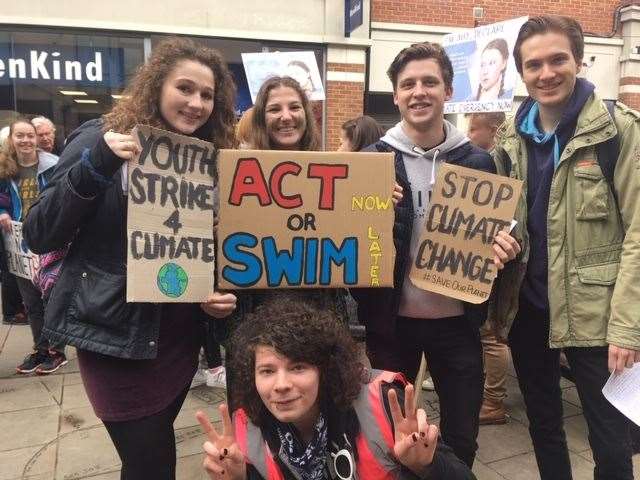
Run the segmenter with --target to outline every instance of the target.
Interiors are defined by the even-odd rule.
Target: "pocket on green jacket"
[[[597,220],[606,219],[609,214],[609,187],[598,165],[573,169],[576,180],[576,220]]]
[[[591,265],[579,267],[576,268],[577,274],[580,282],[584,284],[609,286],[615,284],[617,278],[619,267],[619,262],[612,263],[608,263],[599,265]]]

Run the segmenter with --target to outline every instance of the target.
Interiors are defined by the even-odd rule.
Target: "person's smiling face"
[[[213,72],[210,68],[199,62],[191,60],[183,60],[178,62],[167,76],[163,84],[160,96],[160,113],[169,128],[175,132],[185,135],[190,135],[207,122],[213,111],[214,107],[215,80]]]
[[[257,346],[255,354],[255,379],[256,389],[265,406],[276,419],[284,423],[292,423],[301,433],[313,427],[320,413],[319,402],[320,374],[318,367],[305,362],[294,361],[279,353],[271,347],[263,346]]]
[[[581,68],[581,61],[574,58],[569,38],[565,35],[551,31],[541,34],[533,35],[522,43],[520,49],[522,60],[522,78],[530,96],[539,103],[541,107],[556,108],[564,106],[571,96],[575,86],[577,76]]]
[[[267,132],[274,149],[289,150],[295,150],[300,148],[300,143],[303,137],[307,127],[306,116],[302,100],[297,92],[293,88],[285,86],[279,86],[271,90],[268,95],[265,112],[265,120]]]

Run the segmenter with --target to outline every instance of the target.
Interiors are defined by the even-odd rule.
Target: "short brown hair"
[[[343,123],[341,127],[351,144],[353,151],[356,152],[362,150],[363,148],[376,142],[384,135],[384,129],[376,120],[369,116],[365,115],[357,118],[348,120]]]
[[[305,132],[300,142],[300,150],[307,151],[315,151],[320,150],[320,143],[318,130],[309,99],[297,81],[291,77],[285,76],[274,76],[265,81],[258,92],[254,106],[252,124],[253,129],[252,136],[253,148],[263,150],[270,150],[274,148],[267,132],[266,119],[266,107],[271,90],[281,87],[288,87],[293,89],[299,95],[306,119],[306,127]]]
[[[232,410],[242,407],[255,425],[262,426],[270,414],[257,392],[255,380],[255,353],[258,346],[272,347],[277,353],[297,362],[303,362],[316,366],[320,373],[319,397],[321,409],[325,412],[329,409],[348,410],[358,395],[365,378],[365,369],[361,362],[358,347],[338,315],[331,309],[322,307],[314,299],[315,292],[281,290],[267,295],[264,302],[239,325],[231,338],[229,368],[233,373],[232,395],[230,401]]]
[[[517,70],[522,76],[522,60],[521,49],[522,43],[531,37],[549,32],[555,32],[566,36],[569,40],[574,58],[577,63],[581,64],[584,56],[584,37],[581,25],[574,19],[566,16],[554,15],[543,15],[529,18],[521,27],[515,44],[513,54]]]
[[[446,88],[451,89],[453,80],[453,68],[450,60],[445,50],[440,44],[429,42],[423,42],[414,44],[401,50],[395,58],[388,69],[387,74],[392,83],[394,92],[397,86],[397,80],[399,75],[408,63],[415,60],[434,59],[440,67]]]

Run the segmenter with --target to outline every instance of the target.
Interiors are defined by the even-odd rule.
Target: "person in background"
[[[0,242],[0,272],[1,278],[0,282],[1,286],[2,312],[3,324],[12,325],[28,325],[28,320],[24,310],[24,305],[14,275],[9,272],[6,260],[6,254],[4,242]],[[10,194],[0,194],[0,209],[10,209]],[[0,129],[0,150],[9,136],[10,129],[8,125]]]
[[[236,296],[229,293],[212,293],[202,304],[126,302],[127,260],[126,210],[128,189],[125,181],[128,161],[133,160],[140,150],[131,132],[138,123],[211,142],[218,148],[234,148],[235,86],[225,61],[218,52],[183,38],[169,38],[159,43],[128,85],[123,98],[103,117],[85,123],[70,136],[49,186],[33,206],[24,224],[25,237],[36,253],[48,252],[70,246],[47,306],[45,332],[52,339],[65,341],[77,348],[80,371],[85,389],[97,417],[102,420],[122,461],[121,480],[174,480],[176,464],[176,448],[173,423],[184,401],[198,364],[198,354],[205,340],[207,323],[214,317],[226,317],[235,310]],[[204,319],[200,307],[208,314]]]
[[[359,359],[359,350],[340,320],[332,311],[319,309],[290,292],[280,297],[270,297],[238,327],[232,338],[232,348],[237,352],[230,365],[239,378],[236,400],[232,405],[233,425],[226,404],[219,407],[222,429],[214,429],[204,412],[198,412],[197,417],[209,439],[203,446],[205,453],[204,467],[212,480],[302,479],[307,480],[335,479],[468,480],[475,478],[471,472],[438,437],[438,426],[429,423],[425,411],[413,405],[414,390],[400,374],[365,369]]]
[[[11,123],[9,136],[0,152],[0,202],[5,201],[4,205],[0,205],[0,227],[7,232],[12,230],[12,221],[23,222],[27,214],[41,192],[49,182],[59,158],[38,148],[35,128],[27,119],[19,118]],[[33,353],[27,355],[21,364],[16,367],[17,372],[23,374],[33,373],[46,374],[54,372],[67,363],[64,351],[64,342],[58,341],[50,342],[43,332],[45,310],[41,292],[29,279],[14,276],[24,303],[33,339]]]
[[[30,122],[35,126],[37,135],[38,147],[44,151],[50,153],[56,153],[55,136],[56,128],[51,120],[43,116],[36,116]]]
[[[483,401],[479,417],[480,425],[491,424],[503,424],[507,422],[507,416],[503,401],[506,396],[506,378],[509,355],[508,347],[504,341],[500,341],[485,321],[480,331],[483,353],[485,377]],[[468,129],[467,134],[472,143],[485,150],[489,151],[493,149],[497,129],[505,120],[505,114],[501,112],[492,112],[490,113],[476,113],[467,115]]]
[[[344,122],[341,127],[340,144],[338,151],[351,152],[356,152],[378,141],[384,134],[384,129],[376,120],[369,116],[364,115]]]
[[[252,137],[251,139],[252,131],[253,115],[254,107],[250,107],[250,108],[244,111],[239,120],[236,126],[236,137],[238,144],[239,148],[244,149],[251,148],[252,142]]]

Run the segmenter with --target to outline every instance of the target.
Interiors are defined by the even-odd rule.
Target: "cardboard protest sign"
[[[9,232],[2,231],[6,253],[8,270],[15,275],[32,281],[39,269],[39,256],[31,252],[24,239],[22,233],[22,222],[11,221],[13,231]]]
[[[213,279],[215,252],[213,236],[214,207],[217,203],[215,175],[215,149],[211,143],[146,126],[137,125],[132,134],[139,144],[141,152],[137,158],[128,165],[128,203],[127,226],[128,243],[127,266],[127,302],[202,302],[213,290]]]
[[[445,104],[445,113],[461,113],[511,111],[518,75],[512,53],[519,30],[528,17],[520,17],[509,20],[445,35],[442,44],[450,59],[454,70],[453,95],[450,101]]]
[[[497,270],[493,262],[493,249],[494,238],[500,230],[509,230],[522,186],[522,181],[443,163],[439,169],[425,225],[420,241],[419,247],[409,277],[416,287],[472,303],[482,303],[488,299]]]
[[[392,286],[395,253],[392,234],[394,211],[391,196],[394,184],[393,154],[366,153],[222,150],[219,157],[220,219],[218,227],[218,281],[221,288],[274,288],[363,287]]]

